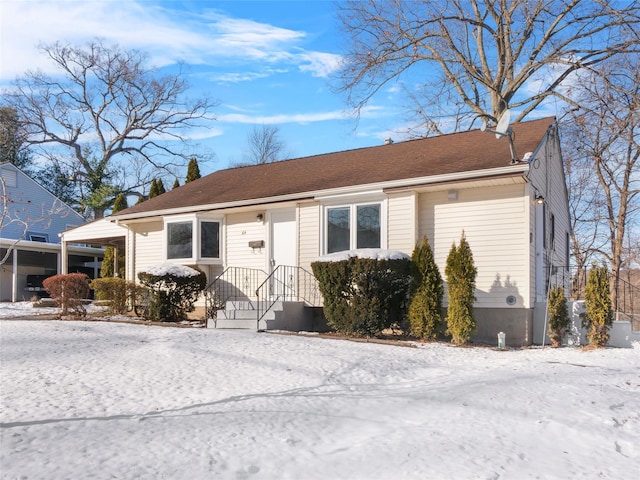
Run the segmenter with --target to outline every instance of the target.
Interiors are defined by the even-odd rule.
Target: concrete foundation
[[[534,313],[533,309],[501,308],[474,308],[474,316],[477,326],[477,332],[472,338],[472,342],[477,342],[497,345],[498,333],[502,332],[505,333],[505,341],[507,346],[523,346],[530,345],[534,342],[533,337],[533,323]]]

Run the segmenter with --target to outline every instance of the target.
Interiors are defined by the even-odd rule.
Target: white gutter
[[[191,206],[120,215],[110,221],[115,222],[167,215],[172,215],[197,212],[207,210],[218,210],[230,208],[288,201],[306,198],[318,198],[351,194],[394,188],[450,182],[511,174],[526,173],[529,169],[529,163],[522,163],[498,168],[476,171],[470,171],[439,175],[387,181],[368,184],[356,185],[335,188],[289,194],[285,195],[229,202]]]

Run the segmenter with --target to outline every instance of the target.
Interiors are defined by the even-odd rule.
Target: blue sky
[[[198,143],[192,154],[198,155],[215,153],[214,160],[200,168],[206,173],[240,162],[246,149],[247,135],[255,125],[277,125],[291,158],[382,144],[387,136],[400,141],[404,118],[393,88],[386,89],[369,104],[357,122],[346,110],[344,98],[331,90],[330,77],[337,67],[344,49],[336,18],[336,4],[332,1],[123,1],[32,1],[0,0],[1,41],[0,82],[4,88],[14,78],[29,69],[42,68],[45,72],[52,66],[36,48],[37,44],[65,41],[80,45],[98,37],[127,49],[134,48],[147,52],[153,65],[170,70],[179,62],[186,63],[192,95],[206,94],[220,102],[211,129],[191,133]]]

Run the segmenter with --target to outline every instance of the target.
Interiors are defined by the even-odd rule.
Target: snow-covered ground
[[[36,316],[57,314],[60,310],[59,308],[47,307],[42,307],[34,308],[34,302],[26,301],[12,303],[10,302],[0,302],[0,318],[11,318],[28,316],[31,317]]]
[[[153,327],[117,323],[2,319],[0,323],[0,474],[2,479],[468,479],[632,479],[640,474],[640,348],[591,350],[539,348],[499,351],[488,348],[459,348],[442,344],[427,344],[412,348],[303,336],[203,329]]]

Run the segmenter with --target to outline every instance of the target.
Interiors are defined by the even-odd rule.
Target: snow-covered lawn
[[[3,479],[306,479],[632,479],[640,473],[640,348],[591,350],[538,348],[502,351],[485,348],[458,348],[437,343],[412,348],[302,336],[204,329],[154,327],[107,322],[25,321],[0,319],[1,439],[0,474]]]

